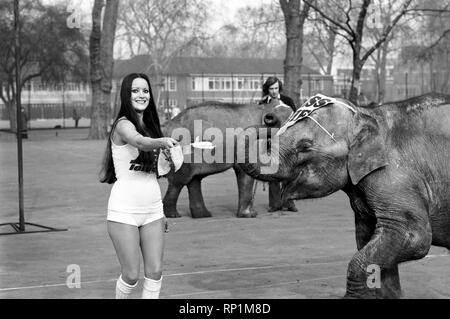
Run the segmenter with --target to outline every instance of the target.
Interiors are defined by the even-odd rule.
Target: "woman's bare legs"
[[[138,227],[131,225],[110,221],[107,221],[107,225],[108,233],[113,243],[121,268],[121,275],[116,284],[116,298],[128,298],[134,288],[137,284],[139,277],[140,253],[140,236]]]
[[[166,219],[162,218],[140,227],[140,241],[144,264],[145,281],[143,287],[142,298],[149,299],[155,299],[159,298],[162,278],[162,269],[164,245],[164,234]]]

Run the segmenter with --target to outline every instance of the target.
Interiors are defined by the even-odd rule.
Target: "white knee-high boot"
[[[116,283],[116,299],[127,299],[130,297],[129,296],[135,287],[137,286],[138,282],[137,282],[133,285],[128,284],[124,281],[123,280],[121,275],[120,275]]]
[[[161,288],[162,280],[162,275],[159,280],[155,280],[148,278],[144,277],[144,281],[142,293],[142,299],[159,299],[159,296]]]

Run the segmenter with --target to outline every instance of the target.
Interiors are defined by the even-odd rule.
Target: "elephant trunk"
[[[279,147],[278,138],[275,138],[276,128],[269,129],[265,126],[259,125],[246,128],[238,137],[238,139],[243,147],[239,148],[244,151],[244,156],[237,160],[239,167],[243,169],[245,173],[256,179],[264,181],[279,181],[286,178],[282,172],[280,160]]]

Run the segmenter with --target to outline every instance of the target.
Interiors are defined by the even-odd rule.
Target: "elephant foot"
[[[367,286],[363,287],[361,286],[357,288],[355,287],[347,287],[347,290],[344,299],[398,299],[402,298],[402,291],[399,284],[395,281],[391,282],[389,279],[381,282],[380,288],[368,288]]]
[[[192,218],[205,218],[212,217],[211,211],[210,213],[207,209],[191,209],[191,214]]]
[[[379,291],[375,293],[371,292],[366,293],[368,294],[361,293],[357,294],[349,293],[348,292],[344,295],[343,299],[401,299],[403,295],[401,291]]]
[[[239,218],[253,218],[257,216],[257,211],[253,209],[247,209],[239,211],[238,211],[236,216]]]
[[[178,218],[182,216],[178,213],[177,208],[176,201],[177,203],[177,198],[173,198],[166,196],[163,201],[163,209],[164,215],[168,218]]]
[[[297,209],[293,200],[288,200],[287,202],[283,204],[282,210],[286,211],[297,212],[298,212],[298,209]]]
[[[282,210],[285,211],[298,212],[298,209],[294,206],[286,206],[288,207],[283,207]]]
[[[164,215],[168,218],[177,218],[181,217],[181,216],[176,209],[174,210],[164,210]]]

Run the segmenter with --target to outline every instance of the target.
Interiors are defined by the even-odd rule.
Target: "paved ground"
[[[164,267],[165,275],[161,298],[185,299],[246,298],[339,298],[345,293],[346,267],[355,250],[353,218],[345,194],[341,192],[320,200],[296,201],[300,212],[267,213],[267,193],[259,183],[256,195],[255,206],[260,215],[253,219],[239,219],[234,216],[237,203],[237,190],[233,171],[205,178],[203,187],[206,204],[215,216],[207,219],[191,219],[188,210],[187,190],[183,190],[178,206],[183,217],[170,220],[170,231],[166,236]],[[26,221],[53,227],[68,228],[68,231],[0,236],[0,298],[112,298],[119,267],[112,245],[106,233],[106,207],[110,186],[98,183],[97,178],[105,143],[85,140],[87,129],[30,131],[30,138],[24,141],[24,184]],[[433,247],[428,258],[401,265],[400,272],[405,298],[450,298],[450,256],[445,249]],[[0,131],[0,223],[18,222],[17,150],[14,136]],[[81,288],[68,288],[66,283],[72,267],[79,267],[81,276]],[[167,182],[161,178],[161,188],[164,195]],[[0,232],[10,231],[10,226],[1,226]],[[133,296],[139,298],[139,288]]]

